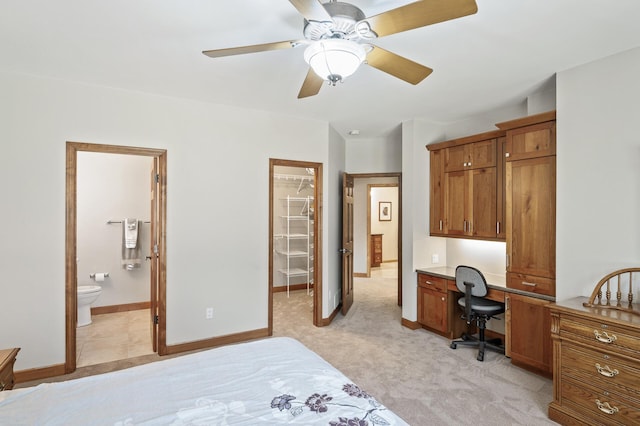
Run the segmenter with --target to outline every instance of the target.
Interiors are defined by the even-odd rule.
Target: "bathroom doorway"
[[[90,327],[120,328],[127,319],[142,324],[143,330],[132,330],[144,337],[145,342],[140,342],[149,353],[166,354],[166,323],[165,319],[166,293],[166,150],[67,142],[66,221],[66,346],[65,370],[68,374],[78,367],[77,338],[84,339],[83,333]],[[94,318],[101,319],[86,327],[76,328],[78,307],[77,285],[100,284],[105,299],[94,308]],[[135,187],[142,196],[131,209],[120,210],[112,205],[118,203],[118,195],[113,188]],[[126,218],[136,216],[135,222],[139,238],[134,258],[125,257],[125,237],[130,238],[126,229],[132,229]],[[92,244],[92,238],[105,249],[88,251],[84,247]],[[138,168],[134,174],[117,173],[121,170]],[[104,192],[104,201],[90,192]],[[126,351],[120,359],[135,355],[127,355]],[[80,230],[91,235],[79,235]],[[113,357],[120,355],[115,348]],[[102,167],[100,171],[90,170]]]

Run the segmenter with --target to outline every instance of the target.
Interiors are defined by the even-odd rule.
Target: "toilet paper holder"
[[[95,279],[96,275],[96,273],[92,273],[94,274],[90,274],[89,276],[91,279]],[[105,274],[104,272],[104,278],[109,277],[109,273],[107,271]]]

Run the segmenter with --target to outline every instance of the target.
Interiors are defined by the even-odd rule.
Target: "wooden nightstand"
[[[16,358],[18,351],[19,353],[20,348],[14,348],[12,349],[6,349],[0,350],[0,391],[12,389],[15,383],[13,368]]]

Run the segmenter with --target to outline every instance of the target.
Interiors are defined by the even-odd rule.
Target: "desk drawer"
[[[431,288],[435,289],[442,292],[446,291],[447,287],[446,279],[445,278],[419,273],[418,274],[418,285],[422,287]]]
[[[551,296],[555,296],[555,280],[547,278],[513,273],[507,273],[507,287],[527,292]]]
[[[564,379],[561,384],[562,402],[563,406],[570,407],[591,419],[598,420],[593,424],[616,425],[635,425],[640,424],[640,408],[637,402],[629,399],[621,395],[604,391],[585,382],[579,383],[569,379]]]
[[[611,354],[606,354],[573,345],[569,343],[563,343],[561,354],[562,375],[575,378],[579,376],[596,386],[606,389],[614,389],[623,394],[630,394],[640,399],[640,390],[637,385],[640,381],[640,363],[629,361]]]
[[[570,317],[561,316],[560,321],[560,333],[561,337],[571,339],[578,339],[587,343],[595,350],[610,352],[614,352],[631,356],[637,358],[640,351],[640,338],[639,333],[633,331],[617,325],[608,323],[603,323],[582,318],[578,319],[580,322],[575,321]]]

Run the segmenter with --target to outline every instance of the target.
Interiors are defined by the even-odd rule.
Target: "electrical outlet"
[[[212,307],[208,307],[207,309],[206,307],[206,319],[212,319],[213,317],[213,309]]]
[[[435,264],[439,263],[439,255],[437,254],[432,254],[432,263]]]

